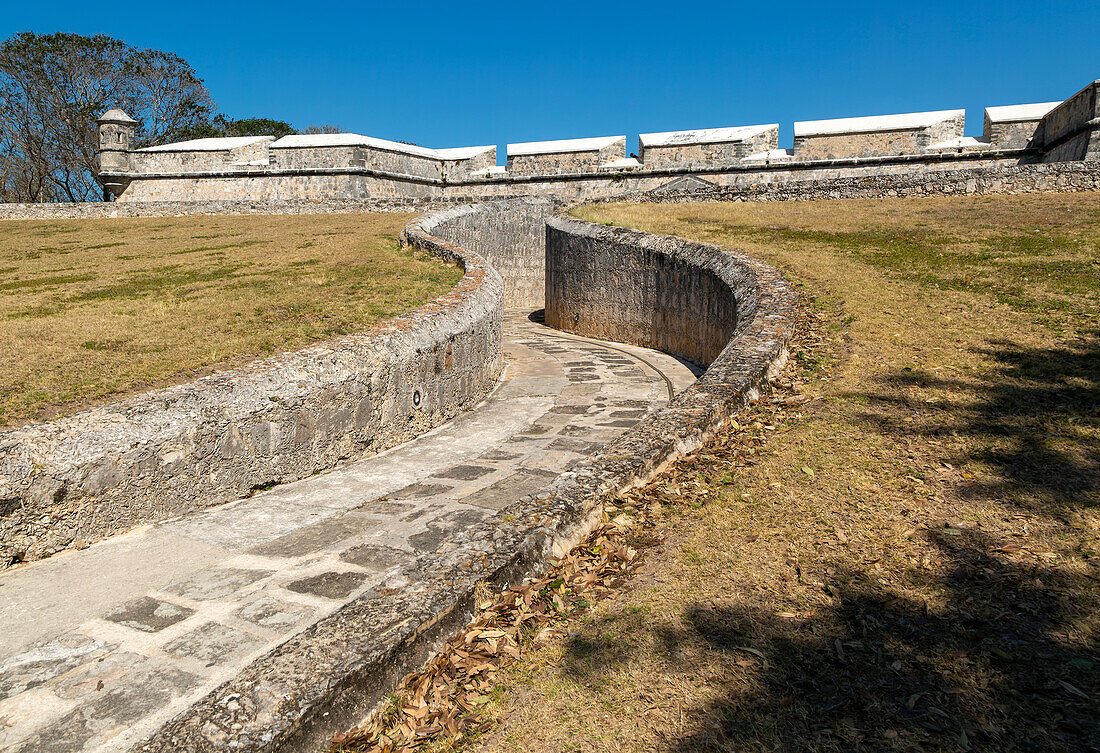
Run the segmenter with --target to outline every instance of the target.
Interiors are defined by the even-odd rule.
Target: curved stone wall
[[[606,277],[598,265],[606,252],[619,251],[645,261],[619,270],[614,287],[601,296],[569,297],[569,307],[586,321],[598,321],[594,306],[630,304],[631,291],[667,269],[688,289],[709,290],[716,307],[706,312],[685,296],[662,297],[685,322],[700,314],[726,319],[700,329],[702,340],[689,350],[711,365],[696,383],[599,452],[558,477],[546,491],[519,499],[486,521],[470,527],[438,550],[425,554],[386,581],[278,647],[177,718],[138,749],[144,753],[231,748],[241,753],[312,751],[328,747],[332,736],[359,722],[370,709],[383,702],[403,675],[423,665],[437,645],[472,618],[478,588],[505,588],[544,568],[547,558],[564,554],[600,523],[606,502],[625,490],[645,482],[671,462],[702,444],[761,392],[786,359],[786,347],[796,318],[797,296],[776,269],[751,258],[710,246],[556,217],[549,220],[548,254],[590,257],[569,260],[576,285],[589,286]],[[448,210],[417,220],[405,233],[412,238],[430,228],[440,236],[465,232],[466,210]],[[476,242],[487,255],[506,253],[516,237],[503,223],[484,222]],[[548,284],[547,309],[563,310],[560,287]],[[206,729],[233,729],[230,737],[213,745]],[[237,696],[251,700],[229,713],[224,698]],[[651,324],[636,337],[622,331],[625,340],[656,337]],[[690,329],[683,328],[681,344],[687,349]]]
[[[756,302],[748,292],[739,297],[734,289],[753,290],[747,268],[736,263],[719,249],[701,244],[685,244],[677,239],[632,233],[628,230],[580,223],[560,216],[551,220],[546,231],[546,322],[552,327],[591,337],[635,344],[668,352],[701,365],[710,364],[735,335],[738,321],[752,315]]]
[[[421,665],[438,642],[470,620],[478,588],[514,585],[575,545],[600,523],[606,503],[703,443],[760,393],[783,363],[796,314],[796,295],[776,270],[756,260],[717,247],[552,216],[549,202],[512,200],[437,212],[412,221],[403,232],[404,243],[463,263],[466,275],[453,291],[427,306],[373,330],[183,385],[0,435],[0,539],[6,559],[21,550],[29,558],[148,521],[235,497],[267,483],[298,478],[348,458],[396,444],[477,403],[491,389],[501,368],[501,310],[504,302],[537,304],[544,248],[550,274],[544,284],[548,315],[565,329],[662,347],[709,366],[693,386],[538,493],[520,499],[415,560],[400,572],[266,654],[138,745],[140,751],[209,750],[266,751],[317,750],[385,698],[403,674]],[[482,254],[513,270],[518,280],[509,292]],[[231,696],[251,699],[228,708],[223,699]],[[210,737],[210,730],[232,730],[228,737]]]
[[[461,264],[465,274],[453,290],[421,308],[357,335],[342,337],[306,349],[256,361],[241,368],[87,410],[58,420],[0,432],[0,566],[46,556],[151,522],[246,495],[257,488],[303,478],[349,459],[371,454],[399,444],[476,405],[494,387],[502,367],[502,283],[499,275],[479,256],[421,231],[409,230],[407,243]]]
[[[546,197],[496,200],[440,211],[424,219],[421,226],[444,239],[461,246],[485,258],[503,276],[505,293],[505,306],[536,309],[543,307],[545,260],[545,220],[561,206],[559,201]]]

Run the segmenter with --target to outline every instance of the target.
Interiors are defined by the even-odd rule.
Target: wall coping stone
[[[352,133],[340,133],[338,134],[293,134],[284,136],[271,144],[271,149],[300,149],[351,146],[364,146],[395,153],[405,154],[439,160],[457,160],[466,159],[495,150],[495,145],[445,148],[439,149],[431,148]]]
[[[1052,110],[1061,105],[1062,101],[1052,102],[986,107],[983,115],[992,123],[1019,122],[1027,122],[1041,119]]]
[[[965,115],[964,109],[853,117],[795,122],[793,127],[794,137],[823,136],[926,128],[939,123]]]
[[[513,143],[507,144],[507,156],[522,156],[544,154],[581,152],[595,152],[612,145],[621,140],[625,140],[625,136],[608,136],[546,141]]]
[[[675,131],[639,134],[639,141],[642,147],[662,147],[718,143],[739,142],[767,132],[771,130],[778,130],[779,123],[770,124]]]
[[[241,137],[213,137],[196,139],[142,148],[134,151],[141,153],[185,152],[192,151],[224,151],[229,152],[239,148],[267,141],[274,142],[275,136],[245,136]]]

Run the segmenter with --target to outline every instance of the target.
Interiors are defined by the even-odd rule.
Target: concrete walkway
[[[544,489],[554,477],[662,405],[696,378],[687,367],[667,355],[635,347],[586,340],[545,328],[516,312],[504,323],[507,369],[497,390],[477,409],[424,436],[379,455],[244,499],[127,533],[89,547],[0,573],[0,751],[124,751],[266,652],[387,578],[388,571],[447,544],[449,538],[521,497]]]

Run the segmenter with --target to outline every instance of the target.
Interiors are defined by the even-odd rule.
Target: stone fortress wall
[[[101,179],[119,202],[176,201],[306,201],[396,199],[502,198],[523,195],[552,195],[568,200],[587,200],[638,191],[684,190],[686,184],[702,188],[751,186],[768,183],[982,168],[993,166],[1100,159],[1100,119],[1096,101],[1100,81],[1094,81],[1065,101],[986,108],[982,138],[964,137],[964,110],[954,110],[795,122],[793,149],[779,149],[779,124],[641,134],[636,157],[627,155],[626,136],[616,136],[508,144],[506,167],[497,166],[496,146],[433,149],[354,134],[335,134],[201,139],[140,149],[133,148],[134,122],[123,111],[110,110],[100,120]]]
[[[639,135],[639,161],[647,165],[660,166],[707,163],[732,164],[754,155],[773,153],[778,149],[779,124],[710,129],[695,131],[652,133]]]
[[[848,157],[865,157],[920,153],[941,148],[953,148],[958,139],[963,137],[965,113],[962,109],[945,111],[800,122],[794,123],[794,147],[792,155],[804,159],[836,159]],[[993,148],[993,142],[989,142],[986,148]]]

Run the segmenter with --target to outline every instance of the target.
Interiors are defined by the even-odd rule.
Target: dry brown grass
[[[461,273],[456,267],[400,249],[396,238],[410,214],[265,216],[0,222],[0,427],[49,418],[95,402],[171,383],[334,336],[366,329],[374,322],[408,311],[453,287]]]
[[[1100,349],[1096,333],[1100,195],[1073,195],[847,202],[588,207],[585,216],[744,248],[781,266],[799,286],[807,306],[778,399],[759,404],[733,431],[644,490],[668,514],[664,546],[646,551],[644,570],[627,592],[573,616],[555,639],[501,673],[486,714],[495,731],[461,746],[484,751],[1100,750]]]

